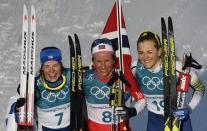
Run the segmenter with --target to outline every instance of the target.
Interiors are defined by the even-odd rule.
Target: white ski
[[[22,50],[21,57],[21,68],[20,85],[20,97],[22,98],[26,98],[27,81],[27,73],[28,67],[27,63],[28,59],[27,53],[28,55],[28,41],[29,37],[28,30],[28,12],[26,6],[27,5],[24,5],[23,10],[23,17],[22,34],[22,45],[21,52]],[[26,123],[26,105],[22,107],[21,106],[19,113],[19,122],[18,124],[19,126],[27,124]]]
[[[26,98],[27,103],[22,107],[20,108],[19,115],[18,131],[25,131],[25,130],[29,131],[33,130],[33,126],[34,98],[35,75],[35,58],[36,38],[36,16],[34,6],[31,6],[31,10],[30,27],[30,33],[29,30],[28,14],[27,10],[26,5],[24,5],[23,12],[22,41],[21,67],[20,88],[20,97],[22,98]],[[28,41],[28,39],[30,35],[30,39]],[[29,54],[29,58],[28,60],[28,56]]]
[[[29,72],[28,87],[28,91],[27,95],[28,93],[27,102],[27,125],[32,126],[33,124],[33,118],[34,102],[34,93],[35,77],[35,56],[36,40],[36,16],[34,6],[31,6],[31,12],[30,35],[30,40],[29,57]]]

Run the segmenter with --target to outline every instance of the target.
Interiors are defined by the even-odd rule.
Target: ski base
[[[78,34],[74,34],[75,42],[73,42],[73,40],[71,36],[69,35],[68,37],[70,49],[70,57],[71,75],[71,97],[71,113],[70,120],[71,124],[70,126],[72,131],[82,131],[83,129],[83,120],[82,107],[84,99],[82,88],[82,66],[81,49],[79,39],[77,35]]]

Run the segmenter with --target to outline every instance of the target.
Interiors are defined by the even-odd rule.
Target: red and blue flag
[[[126,32],[126,28],[123,13],[121,9],[121,32],[120,30],[122,37],[122,45],[121,50],[122,48],[123,65],[125,78],[127,79],[131,86],[129,87],[125,85],[125,90],[132,92],[137,92],[135,99],[141,99],[144,97],[140,90],[140,89],[131,71],[131,66],[132,58],[130,52],[130,47],[128,37]],[[108,19],[102,33],[102,38],[106,38],[110,39],[115,49],[116,57],[117,60],[116,61],[115,68],[119,69],[120,67],[119,60],[118,37],[119,32],[118,31],[117,22],[116,3],[115,3]],[[132,95],[134,96],[133,93]]]

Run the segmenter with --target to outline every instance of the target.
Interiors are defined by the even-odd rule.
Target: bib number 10
[[[160,111],[162,107],[163,109],[164,107],[164,100],[160,100],[162,101],[157,102],[159,101],[152,101],[153,104],[156,105],[157,109],[157,111]]]

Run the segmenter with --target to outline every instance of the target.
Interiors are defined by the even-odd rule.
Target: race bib
[[[113,116],[113,112],[111,106],[110,108],[108,104],[91,104],[87,103],[88,116],[90,120],[91,120],[97,123],[104,124],[112,124],[113,120],[117,121],[118,123],[124,121],[121,119],[115,118],[114,120]]]
[[[157,114],[161,114],[161,116],[164,112],[164,102],[163,95],[145,95],[147,100],[147,104],[148,102],[147,106],[148,110]]]
[[[66,127],[66,126],[70,125],[70,104],[63,104],[65,105],[57,106],[52,108],[46,109],[37,108],[38,122],[42,125],[46,127],[55,129],[60,128]]]

